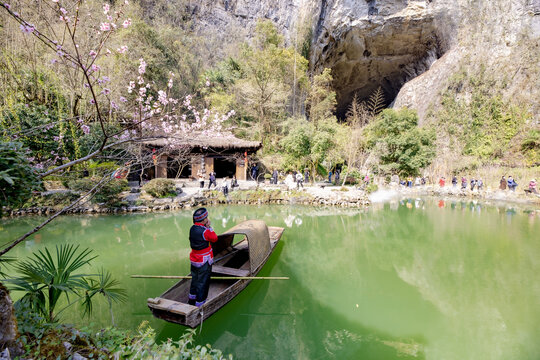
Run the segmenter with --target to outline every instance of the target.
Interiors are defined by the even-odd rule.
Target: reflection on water
[[[281,241],[260,276],[290,276],[289,281],[255,281],[221,310],[205,322],[197,341],[202,344],[208,343],[241,359],[536,359],[539,350],[540,287],[536,281],[540,268],[540,212],[534,209],[466,200],[410,198],[377,203],[368,209],[315,208],[295,206],[231,207],[210,208],[210,219],[218,233],[244,220],[256,218],[265,220],[268,224],[287,228]],[[185,328],[152,318],[146,304],[146,298],[157,296],[175,281],[130,279],[131,274],[183,275],[189,272],[187,233],[191,224],[191,210],[177,213],[106,216],[69,216],[36,234],[13,254],[22,257],[46,245],[73,242],[92,247],[99,256],[95,265],[106,267],[119,277],[130,294],[130,303],[113,307],[121,327],[135,328],[142,320],[148,320],[157,331],[159,341],[179,337]],[[39,218],[0,221],[3,242],[34,226]],[[105,304],[96,308],[95,325],[107,326],[110,318]],[[67,320],[85,322],[72,313]]]

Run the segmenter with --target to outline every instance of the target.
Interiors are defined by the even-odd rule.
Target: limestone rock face
[[[312,29],[310,60],[312,73],[319,73],[325,68],[331,68],[338,97],[338,115],[344,116],[354,94],[361,100],[366,99],[380,86],[384,91],[387,105],[406,106],[417,109],[421,120],[431,105],[436,101],[448,78],[466,62],[483,64],[493,73],[512,77],[511,85],[505,90],[511,97],[517,92],[530,92],[528,101],[534,97],[538,98],[539,80],[530,77],[538,69],[540,29],[540,0],[320,0],[316,1],[302,0],[257,1],[237,0],[203,1],[188,3],[194,18],[194,28],[209,39],[216,39],[214,46],[217,54],[229,44],[245,41],[253,37],[256,24],[259,19],[269,19],[275,23],[289,45],[299,44],[299,28],[306,25]]]
[[[338,95],[338,114],[343,115],[355,93],[360,101],[367,98],[379,87],[383,88],[388,106],[391,103],[404,83],[429,69],[432,63],[444,53],[451,42],[448,35],[452,28],[452,20],[442,8],[437,8],[427,1],[392,0],[388,1],[359,1],[333,0],[324,3],[320,13],[325,15],[319,19],[315,32],[310,60],[314,71],[318,72],[325,68],[331,68],[334,79],[334,87]]]

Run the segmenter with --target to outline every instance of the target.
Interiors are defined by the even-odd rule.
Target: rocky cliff
[[[436,105],[449,77],[465,65],[481,64],[497,78],[505,78],[504,92],[507,97],[515,97],[531,108],[533,114],[538,114],[539,76],[540,0],[358,0],[322,0],[318,1],[298,0],[264,1],[232,0],[206,1],[189,2],[188,6],[194,18],[195,28],[202,34],[212,34],[218,38],[219,48],[224,51],[225,44],[233,44],[250,38],[258,19],[270,19],[276,24],[290,45],[298,44],[311,34],[310,64],[312,72],[317,73],[326,67],[332,68],[338,99],[338,115],[343,115],[355,94],[361,99],[367,98],[379,87],[383,88],[388,105],[407,106],[418,110],[421,120],[425,118],[428,109]]]

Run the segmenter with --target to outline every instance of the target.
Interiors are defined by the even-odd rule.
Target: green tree
[[[31,197],[33,191],[41,189],[41,182],[34,168],[31,166],[26,154],[28,154],[28,149],[24,148],[22,144],[18,142],[0,142],[0,213],[3,206],[20,206]]]
[[[283,47],[283,39],[272,22],[270,20],[258,22],[253,44],[242,44],[240,56],[236,59],[230,58],[219,64],[213,69],[206,71],[202,80],[211,84],[204,92],[205,97],[213,109],[235,108],[240,128],[249,128],[245,135],[252,138],[256,138],[265,142],[265,149],[273,148],[273,144],[269,144],[279,132],[283,121],[290,113],[294,113],[297,106],[302,103],[307,87],[308,82],[307,73],[308,61],[292,48]]]
[[[325,68],[321,74],[314,76],[312,85],[308,96],[306,102],[309,108],[310,120],[314,122],[315,126],[317,126],[318,122],[325,119],[335,118],[334,114],[337,103],[336,98],[336,94],[332,87],[333,78],[331,74],[331,69]]]
[[[386,109],[371,124],[366,127],[366,133],[368,141],[368,147],[377,152],[379,156],[380,170],[386,174],[392,174],[396,173],[402,176],[418,175],[421,169],[430,164],[435,155],[435,149],[434,142],[436,134],[433,130],[418,127],[418,117],[415,111],[404,108],[400,110]]]

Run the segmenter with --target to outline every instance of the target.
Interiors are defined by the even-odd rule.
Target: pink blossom
[[[81,127],[81,131],[82,130],[84,134],[88,135],[90,132],[90,127],[87,125],[83,124]]]
[[[65,54],[61,51],[57,51],[57,55],[60,57],[63,57]]]
[[[124,28],[128,28],[131,24],[131,19],[129,18],[125,20],[122,25]]]
[[[62,7],[61,6],[60,11],[63,15],[66,15],[67,14],[67,10],[64,8]]]
[[[105,87],[102,91],[103,94],[105,95],[109,95],[110,93],[110,89],[106,88]]]
[[[93,72],[97,72],[97,71],[101,70],[101,67],[95,64],[92,64],[91,69]]]
[[[94,99],[90,99],[89,103],[90,101],[90,104],[95,104],[96,103]]]
[[[34,166],[35,168],[40,170],[44,169],[44,165],[40,163],[39,164],[35,164]]]
[[[94,58],[97,56],[97,52],[93,50],[92,49],[89,53],[90,56]]]
[[[118,49],[117,48],[117,52],[122,54],[128,51],[128,46],[124,45],[122,46]]]
[[[168,88],[172,88],[173,84],[173,80],[171,77],[168,82]]]
[[[106,3],[105,2],[103,6],[104,14],[107,14],[108,13],[110,9],[110,5]]]
[[[4,3],[4,6],[7,7],[5,8],[9,10],[10,8],[10,4],[6,3]]]
[[[143,97],[144,96],[146,95],[146,87],[142,87],[140,88],[139,89],[139,96]]]
[[[58,0],[51,0],[55,3],[58,3],[60,1]]]
[[[121,96],[119,99],[120,101],[125,103],[126,101],[127,103],[127,99],[125,97]]]
[[[132,92],[135,87],[135,83],[134,81],[130,81],[129,85],[128,86],[128,93],[132,93]]]
[[[147,65],[143,58],[141,58],[139,59],[140,63],[138,70],[139,74],[141,74],[141,75],[145,73],[146,69],[146,65]]]
[[[210,82],[207,78],[205,83],[206,87],[209,87],[210,86]]]
[[[119,108],[117,104],[113,101],[111,101],[111,107],[116,110],[120,109]]]
[[[111,15],[108,15],[106,16],[107,20],[112,21],[113,19]]]
[[[111,27],[109,23],[101,23],[100,28],[100,30],[104,32],[106,31],[110,31],[111,29]]]
[[[24,25],[22,24],[21,23],[20,28],[23,32],[27,34],[29,33],[33,33],[35,29],[34,26],[30,25]]]

